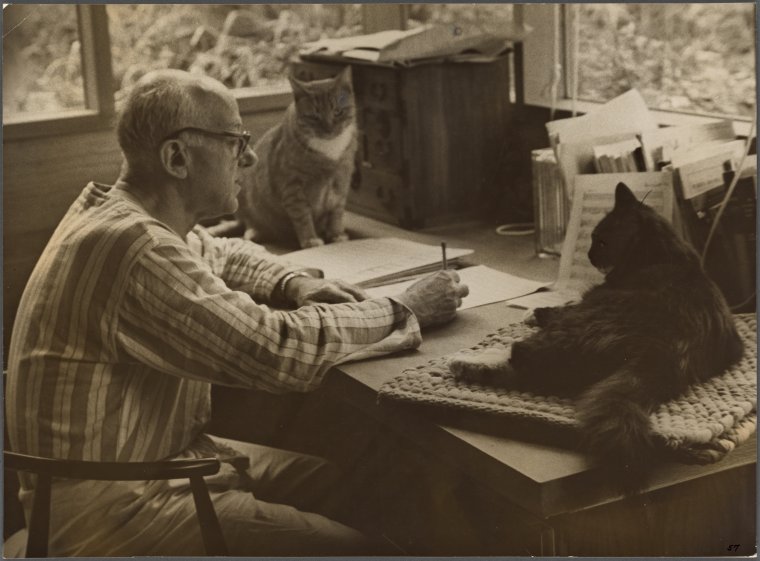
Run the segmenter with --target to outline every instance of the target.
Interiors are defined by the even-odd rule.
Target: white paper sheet
[[[546,282],[536,281],[515,276],[482,265],[478,265],[456,270],[464,284],[468,285],[470,292],[468,296],[464,298],[460,309],[467,309],[505,300],[530,293],[548,285]],[[420,278],[420,277],[402,282],[370,288],[366,291],[373,297],[393,296],[400,293]]]

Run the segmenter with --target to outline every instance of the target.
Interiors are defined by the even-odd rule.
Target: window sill
[[[6,141],[20,140],[43,137],[63,136],[73,134],[93,133],[112,130],[114,125],[113,117],[90,110],[78,110],[61,112],[29,115],[28,117],[11,119],[3,123],[3,136]],[[237,89],[233,91],[242,116],[258,113],[285,109],[290,103],[292,99],[292,93],[288,85],[274,87]]]
[[[732,116],[714,115],[701,115],[671,111],[658,110],[650,109],[651,113],[655,116],[661,126],[668,126],[691,125],[708,123],[728,119],[733,120],[735,130],[737,135],[746,137],[750,133],[751,125],[751,118],[740,118]],[[598,102],[582,101],[577,101],[575,107],[578,114],[582,114],[592,111],[602,104]],[[557,102],[556,109],[568,112],[573,111],[573,102],[569,99],[562,99]],[[535,106],[550,107],[548,104],[540,102],[529,103]]]
[[[21,140],[39,137],[48,137],[101,131],[109,129],[112,125],[112,119],[110,115],[101,114],[93,110],[80,110],[35,115],[22,119],[17,119],[3,123],[3,140]]]
[[[285,109],[292,102],[292,93],[289,85],[285,84],[279,86],[252,88],[244,88],[232,90],[237,100],[241,115],[245,115]]]

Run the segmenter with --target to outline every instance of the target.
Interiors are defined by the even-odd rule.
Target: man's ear
[[[188,174],[188,165],[189,153],[186,146],[179,139],[166,140],[161,146],[159,154],[162,166],[167,173],[173,177],[180,179],[185,179]]]

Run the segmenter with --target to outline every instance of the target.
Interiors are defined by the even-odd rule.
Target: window
[[[283,73],[288,60],[304,41],[431,23],[459,23],[463,28],[496,33],[513,22],[534,28],[525,41],[525,102],[540,105],[551,104],[550,84],[558,84],[559,99],[568,99],[572,91],[572,69],[578,67],[580,100],[603,101],[631,87],[639,88],[652,106],[673,111],[728,114],[749,119],[755,94],[753,4],[488,4],[248,4],[244,5],[198,4],[16,4],[6,7],[4,16],[3,109],[5,138],[14,138],[109,128],[114,105],[124,89],[151,68],[182,68],[212,75],[236,90],[243,112],[280,109],[290,100]],[[571,71],[556,72],[556,60]]]
[[[634,4],[529,4],[524,6],[525,23],[533,28],[525,43],[526,63],[525,87],[526,103],[547,106],[553,105],[553,91],[557,92],[557,108],[572,109],[573,79],[576,68],[578,77],[578,111],[590,110],[594,102],[603,102],[631,88],[637,88],[664,123],[685,123],[722,115],[747,122],[751,118],[756,88],[755,55],[754,51],[755,25],[754,5],[748,3]]]
[[[181,68],[212,75],[236,90],[242,111],[253,112],[284,108],[290,100],[284,70],[288,60],[304,41],[361,34],[367,17],[360,4],[195,5],[121,4],[38,5],[15,5],[6,8],[4,22],[4,135],[6,139],[24,138],[110,128],[115,105],[125,88],[149,70],[156,68]],[[373,15],[397,11],[397,5],[378,5]]]
[[[53,5],[41,6],[17,4],[5,7],[3,22],[3,114],[4,120],[32,113],[55,113],[68,110],[86,109],[81,58],[81,43],[78,30],[76,6],[72,5]]]
[[[733,3],[709,4],[580,4],[568,6],[571,31],[574,18],[578,17],[578,98],[593,101],[606,101],[632,88],[637,88],[651,108],[686,112],[751,117],[756,94],[755,61],[754,5]]]

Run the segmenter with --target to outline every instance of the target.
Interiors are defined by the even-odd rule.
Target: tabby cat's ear
[[[615,194],[615,208],[623,208],[638,204],[638,201],[632,191],[623,183],[621,182],[617,184]]]
[[[339,84],[348,86],[350,89],[352,86],[352,73],[351,66],[346,66],[340,73],[336,78]]]
[[[292,74],[288,78],[291,85],[292,91],[295,98],[298,99],[308,94],[307,93],[304,83],[295,78]]]

